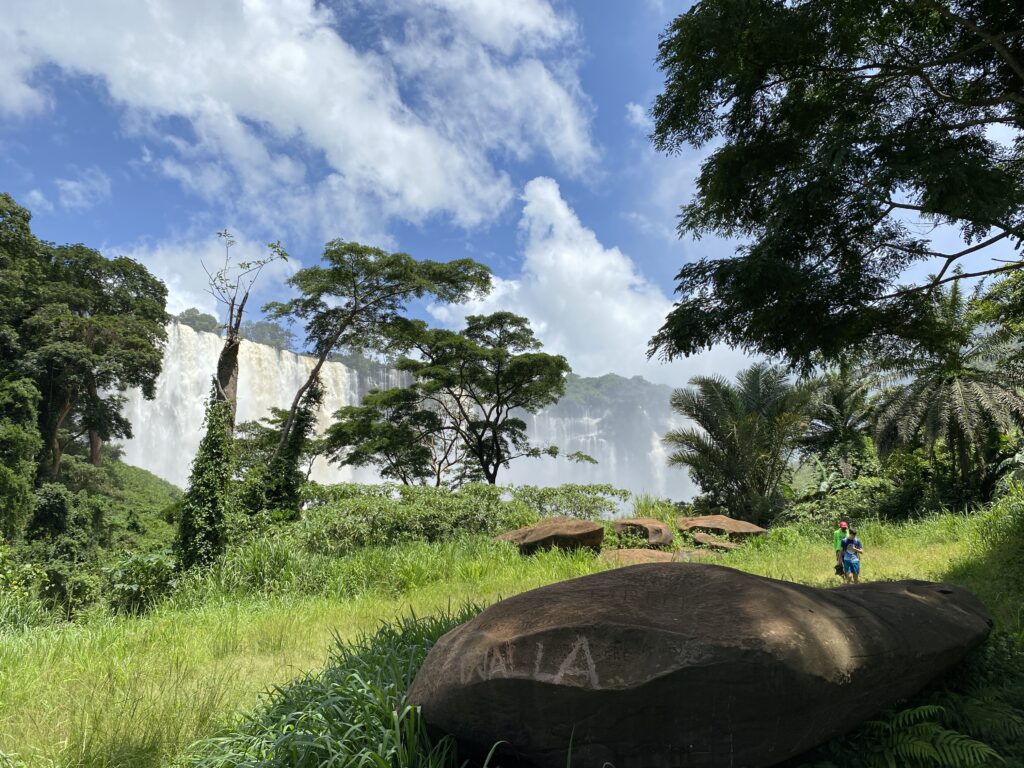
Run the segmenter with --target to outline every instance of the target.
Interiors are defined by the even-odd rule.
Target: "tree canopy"
[[[427,328],[422,322],[412,323],[406,344],[417,352],[418,359],[404,358],[397,366],[411,373],[458,433],[466,450],[478,465],[486,482],[495,483],[499,469],[508,466],[510,461],[521,456],[557,455],[557,446],[539,447],[530,444],[522,412],[534,412],[557,401],[563,392],[570,366],[563,356],[544,353],[526,318],[507,312],[499,312],[489,315],[468,316],[462,332]]]
[[[650,352],[670,358],[723,342],[805,364],[814,357],[834,358],[854,344],[933,334],[928,292],[954,278],[953,266],[963,266],[965,277],[1019,269],[1021,260],[998,261],[1024,242],[1024,32],[1018,3],[981,0],[797,0],[702,0],[668,26],[657,55],[666,82],[653,107],[655,147],[673,153],[686,145],[715,147],[700,170],[695,198],[681,209],[679,233],[736,238],[740,243],[732,257],[704,257],[684,266],[678,274],[678,302],[651,343]],[[911,281],[906,270],[919,262],[935,270],[927,279]]]
[[[174,317],[177,321],[199,332],[204,332],[220,334],[224,326],[214,315],[202,312],[198,309],[194,307],[189,307]]]
[[[305,326],[307,345],[317,359],[306,380],[296,393],[287,419],[282,429],[276,454],[285,444],[304,395],[317,379],[324,363],[332,353],[342,350],[382,349],[394,347],[397,333],[403,328],[403,316],[409,301],[429,296],[441,302],[457,302],[485,294],[491,288],[489,268],[470,259],[461,259],[445,262],[418,260],[405,253],[391,253],[378,248],[341,240],[332,240],[325,246],[322,265],[307,267],[296,272],[288,281],[300,294],[288,302],[273,302],[264,307],[270,320],[296,320]]]
[[[123,397],[117,392],[137,386],[148,399],[154,396],[166,339],[165,286],[142,265],[124,256],[111,259],[83,245],[55,245],[38,240],[30,230],[30,214],[6,194],[0,197],[0,300],[0,332],[5,378],[22,376],[31,380],[39,393],[38,424],[47,456],[42,461],[51,475],[59,474],[62,455],[70,443],[87,434],[92,462],[99,462],[99,447],[105,439],[131,436],[131,425],[120,413]]]
[[[873,363],[884,375],[882,382],[888,385],[880,395],[875,418],[875,440],[883,456],[896,447],[913,446],[920,443],[933,452],[937,442],[944,440],[960,485],[986,496],[991,489],[982,489],[988,469],[998,463],[999,435],[1010,433],[1024,424],[1024,372],[1018,359],[1020,342],[995,331],[975,309],[978,297],[964,294],[958,281],[948,289],[936,292],[932,306],[933,322],[942,331],[927,341],[908,343]]]
[[[705,492],[711,505],[724,508],[731,516],[756,522],[766,522],[783,505],[782,484],[792,470],[790,461],[806,428],[807,388],[790,383],[782,367],[759,363],[739,372],[735,384],[716,376],[698,376],[690,380],[690,386],[673,392],[671,402],[673,409],[694,422],[695,426],[672,430],[663,440],[672,450],[668,464],[687,467],[691,477]]]

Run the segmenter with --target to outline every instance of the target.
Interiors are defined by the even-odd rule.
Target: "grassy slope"
[[[563,557],[553,553],[521,561],[503,548],[468,546],[452,580],[442,583],[416,583],[401,595],[367,595],[347,600],[325,597],[224,600],[189,609],[166,606],[146,619],[112,619],[0,638],[0,750],[19,753],[29,764],[154,766],[165,764],[196,738],[210,734],[230,721],[233,712],[251,708],[260,690],[323,664],[333,635],[350,637],[373,627],[380,620],[411,610],[419,614],[467,602],[486,602],[546,583],[604,567],[589,556]],[[970,555],[977,554],[976,522],[962,517],[946,515],[910,525],[864,525],[861,532],[867,551],[864,561],[865,578],[952,578],[983,593],[1003,630],[1022,631],[1016,601],[999,595],[998,578]],[[760,574],[824,586],[839,583],[830,573],[830,542],[803,536],[791,529],[779,529],[764,540],[722,558],[722,563]],[[458,547],[449,549],[449,557],[460,557]]]

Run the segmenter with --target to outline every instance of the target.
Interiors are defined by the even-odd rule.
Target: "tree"
[[[392,348],[407,302],[429,296],[441,302],[458,302],[484,294],[490,289],[490,271],[484,266],[467,258],[449,262],[419,261],[404,253],[389,253],[381,249],[341,240],[327,242],[323,255],[324,266],[311,266],[298,271],[288,281],[301,295],[289,301],[268,304],[264,309],[270,320],[296,320],[305,324],[307,345],[317,359],[306,380],[297,391],[279,438],[275,457],[287,442],[303,397],[318,378],[323,365],[331,354],[340,350],[354,351]]]
[[[443,393],[428,394],[421,386],[415,386],[370,392],[363,399],[361,405],[344,407],[335,413],[335,422],[326,430],[326,448],[332,460],[346,466],[376,466],[382,477],[397,480],[407,485],[418,484],[455,487],[477,478],[462,438],[459,410],[448,403]]]
[[[876,407],[875,438],[880,454],[887,455],[894,447],[923,445],[932,451],[938,441],[945,441],[953,460],[954,471],[962,487],[969,492],[986,496],[986,465],[997,462],[998,434],[1010,432],[1024,423],[1024,398],[1019,389],[1024,386],[1024,371],[1016,360],[1020,342],[1005,339],[972,310],[978,297],[965,297],[957,281],[950,288],[936,292],[932,305],[932,321],[941,332],[922,342],[910,342],[878,360],[876,365],[888,387],[882,392]]]
[[[723,342],[808,365],[815,357],[836,358],[860,343],[883,343],[930,333],[929,294],[955,278],[953,266],[970,264],[964,277],[1017,270],[1021,259],[1000,260],[1024,242],[1024,34],[1019,3],[981,0],[799,0],[795,1],[701,0],[669,26],[659,45],[658,62],[665,75],[664,91],[654,100],[652,141],[659,150],[677,153],[685,144],[716,147],[701,167],[695,198],[681,210],[679,233],[741,238],[733,258],[706,257],[684,266],[677,276],[680,299],[651,343],[650,353],[672,358]],[[906,277],[909,265],[934,261],[936,273],[913,284]],[[958,237],[963,243],[945,250],[939,243]]]
[[[49,475],[59,476],[61,458],[69,442],[88,434],[91,460],[98,464],[103,436],[131,436],[131,425],[119,414],[123,400],[119,394],[104,394],[137,387],[148,400],[154,398],[156,381],[162,367],[163,347],[166,339],[165,286],[142,265],[125,257],[109,259],[83,245],[41,247],[45,258],[43,282],[35,298],[37,305],[21,324],[20,335],[26,364],[42,394],[40,409],[40,430],[49,455]]]
[[[304,460],[310,468],[315,457],[309,455],[320,446],[320,442],[311,438],[316,425],[318,411],[323,399],[323,391],[318,380],[305,393],[293,421],[293,426],[282,449],[277,451],[276,443],[266,463],[253,467],[246,478],[242,501],[251,513],[263,510],[271,511],[279,519],[293,520],[298,517],[301,507],[301,488],[308,476],[308,471],[304,473],[300,468]],[[279,423],[289,415],[282,409],[276,419]]]
[[[870,449],[868,434],[871,428],[871,409],[869,398],[872,388],[872,379],[867,373],[844,360],[837,368],[826,372],[813,383],[813,391],[808,406],[809,424],[800,444],[803,450],[829,463],[842,462],[849,465],[849,469],[853,470],[858,458],[863,458]],[[843,476],[849,476],[849,472],[844,471]]]
[[[267,345],[279,350],[290,350],[294,347],[295,339],[294,335],[291,331],[277,323],[265,320],[259,321],[245,321],[240,328],[241,337],[255,343]]]
[[[540,352],[541,345],[534,335],[526,319],[507,312],[498,312],[490,315],[466,317],[466,328],[459,333],[440,329],[429,329],[421,322],[411,324],[407,344],[419,354],[419,359],[403,358],[398,364],[399,369],[410,372],[457,431],[466,450],[479,467],[485,480],[494,485],[500,468],[509,466],[510,461],[524,456],[557,455],[557,446],[539,447],[530,444],[521,412],[534,412],[557,401],[563,393],[570,368],[564,357]]]
[[[38,404],[41,396],[26,366],[19,331],[24,319],[31,311],[38,285],[41,281],[42,260],[39,256],[39,244],[30,231],[30,214],[6,194],[0,194],[0,538],[12,539],[20,535],[33,509],[33,489],[38,457],[42,444],[38,428]]]
[[[186,325],[198,332],[205,332],[219,334],[224,327],[214,315],[203,313],[195,307],[191,307],[176,316],[175,319],[182,324]]]
[[[207,405],[204,425],[205,431],[192,464],[188,487],[183,497],[175,547],[179,568],[183,570],[210,565],[223,551],[226,543],[225,518],[228,488],[233,472],[233,465],[229,424],[230,406],[217,396],[218,385],[214,381]]]
[[[26,378],[6,379],[0,376],[0,541],[13,539],[20,535],[32,512],[34,480],[36,473],[38,453],[42,443],[37,426],[37,404],[40,396],[32,381]]]
[[[209,292],[225,309],[226,318],[224,344],[218,359],[216,377],[216,398],[229,404],[227,426],[230,434],[234,427],[236,408],[238,369],[238,357],[242,335],[241,330],[245,308],[251,293],[260,274],[267,265],[278,260],[287,261],[287,254],[279,242],[268,243],[269,255],[259,260],[232,263],[230,250],[237,243],[226,229],[216,234],[224,242],[225,252],[224,263],[218,270],[212,273],[203,265],[209,280]]]
[[[759,363],[739,372],[735,385],[720,377],[693,377],[688,388],[674,390],[671,399],[672,409],[695,422],[696,426],[673,430],[664,437],[665,444],[672,449],[669,459],[670,466],[686,466],[693,479],[708,496],[713,505],[725,508],[730,515],[757,523],[769,520],[782,506],[781,484],[791,470],[790,460],[806,427],[807,387],[790,384],[783,368]]]

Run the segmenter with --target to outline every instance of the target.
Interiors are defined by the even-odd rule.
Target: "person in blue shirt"
[[[860,555],[864,553],[861,541],[857,538],[855,530],[851,527],[848,530],[847,538],[843,540],[842,545],[844,577],[848,583],[856,583],[859,581],[860,569]]]

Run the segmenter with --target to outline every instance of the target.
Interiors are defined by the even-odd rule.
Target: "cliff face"
[[[677,423],[668,405],[671,389],[636,377],[629,379],[611,374],[596,378],[571,377],[565,395],[558,404],[526,418],[533,442],[558,445],[564,454],[582,450],[599,461],[598,465],[574,464],[564,459],[520,459],[499,476],[499,483],[544,484],[607,482],[637,492],[650,492],[676,499],[691,495],[691,486],[685,472],[668,468],[660,437]],[[195,331],[177,322],[168,326],[168,343],[155,401],[144,401],[138,392],[129,392],[125,413],[134,426],[135,437],[124,444],[126,461],[184,487],[201,434],[204,407],[222,341],[217,335]],[[314,363],[310,358],[243,341],[239,357],[238,422],[262,418],[272,406],[287,407]],[[329,423],[331,414],[342,405],[356,404],[369,389],[399,386],[404,382],[400,373],[381,365],[361,361],[357,366],[329,361],[322,371],[325,399],[318,424],[322,430]],[[359,481],[372,482],[376,478],[371,471],[339,468],[319,459],[312,476],[320,482]]]

